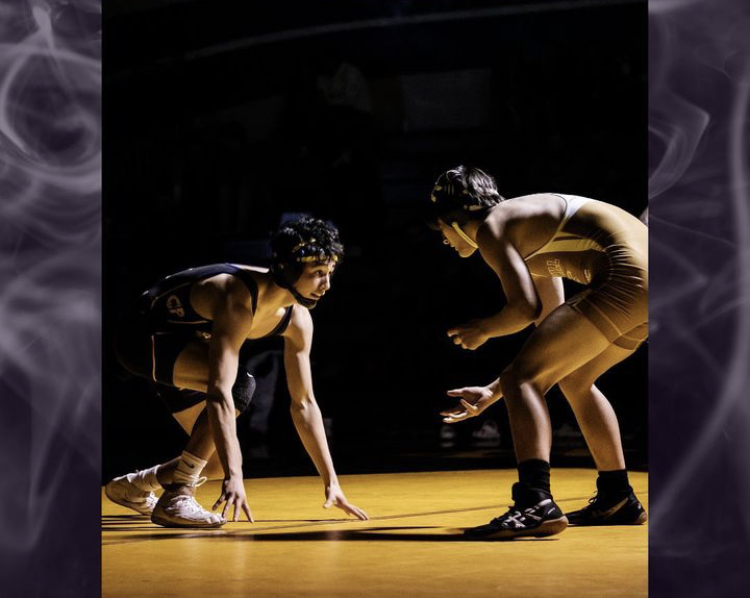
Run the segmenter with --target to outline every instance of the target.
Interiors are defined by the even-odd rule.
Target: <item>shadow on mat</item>
[[[210,539],[216,541],[289,542],[314,541],[385,541],[408,542],[477,542],[464,538],[463,528],[444,528],[440,526],[403,526],[401,527],[374,527],[363,529],[337,530],[320,530],[285,532],[275,532],[273,528],[249,531],[239,530],[206,530],[180,531],[164,528],[162,533],[144,533],[143,528],[136,528],[132,531],[142,532],[104,544],[119,544],[157,540],[192,539]],[[516,538],[513,542],[557,540],[555,538]],[[445,530],[449,533],[430,533],[426,530]],[[115,531],[131,531],[119,529]]]
[[[232,540],[250,540],[255,542],[274,541],[292,542],[303,541],[363,541],[432,542],[476,542],[476,540],[470,540],[463,536],[463,528],[446,528],[439,526],[411,526],[407,527],[382,527],[362,529],[340,530],[324,530],[255,534],[249,536],[245,534],[232,538]],[[548,540],[555,538],[520,538],[513,541]],[[428,533],[430,529],[439,530],[446,530],[442,533]],[[426,530],[422,533],[414,532],[410,530]],[[230,540],[226,536],[223,540]]]
[[[130,515],[125,514],[121,515],[108,515],[102,516],[102,533],[111,532],[154,530],[160,530],[167,533],[177,534],[188,529],[190,534],[201,532],[211,535],[218,532],[227,533],[229,530],[219,528],[211,530],[202,530],[198,528],[186,528],[182,529],[153,526],[149,516],[136,514]],[[262,519],[258,519],[252,524],[245,520],[230,523],[243,523],[256,526],[253,531],[263,531],[271,529],[279,529],[274,527],[257,529],[260,525],[278,523],[289,524],[282,527],[297,527],[301,525],[310,525],[344,523],[351,523],[355,521],[351,518],[343,519]],[[130,529],[121,526],[133,525]]]

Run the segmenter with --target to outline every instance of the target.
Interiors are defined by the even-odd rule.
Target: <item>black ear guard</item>
[[[275,252],[272,257],[271,272],[277,285],[290,291],[298,302],[305,307],[312,308],[317,304],[316,300],[306,298],[299,294],[294,286],[297,282],[303,271],[306,263],[325,262],[331,261],[335,263],[339,261],[338,255],[329,255],[322,248],[318,246],[315,237],[308,241],[304,241],[291,248],[285,255],[280,252]]]

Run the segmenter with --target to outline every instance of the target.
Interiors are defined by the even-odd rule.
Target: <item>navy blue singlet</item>
[[[147,318],[151,329],[155,332],[210,332],[212,323],[194,310],[190,302],[190,292],[194,283],[220,274],[229,274],[237,277],[243,281],[252,296],[252,308],[254,313],[257,307],[258,287],[251,271],[226,263],[192,268],[166,277],[142,294],[137,303],[138,311]],[[293,306],[289,306],[277,326],[267,336],[277,336],[285,331],[291,318]]]

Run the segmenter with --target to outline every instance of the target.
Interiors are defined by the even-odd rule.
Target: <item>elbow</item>
[[[290,407],[291,412],[293,417],[301,416],[305,416],[309,414],[314,408],[315,404],[315,400],[311,397],[307,397],[299,398],[301,399],[292,400]]]
[[[537,301],[533,307],[531,317],[531,321],[535,321],[539,320],[542,316],[544,309],[541,301]]]
[[[524,302],[519,308],[521,315],[526,322],[531,323],[539,321],[543,312],[543,306],[540,300],[536,299],[534,300],[529,300]]]
[[[206,405],[207,409],[221,411],[225,409],[233,409],[233,400],[231,391],[218,386],[212,386],[207,389],[206,398]]]

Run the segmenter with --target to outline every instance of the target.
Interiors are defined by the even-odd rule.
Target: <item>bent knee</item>
[[[504,397],[511,400],[515,397],[527,387],[529,387],[543,394],[546,392],[547,388],[545,383],[541,380],[541,376],[524,368],[516,367],[512,364],[502,372],[499,379],[500,383],[500,387]]]
[[[573,402],[581,398],[589,396],[594,383],[589,376],[583,376],[574,372],[558,382],[558,386],[568,401]]]

